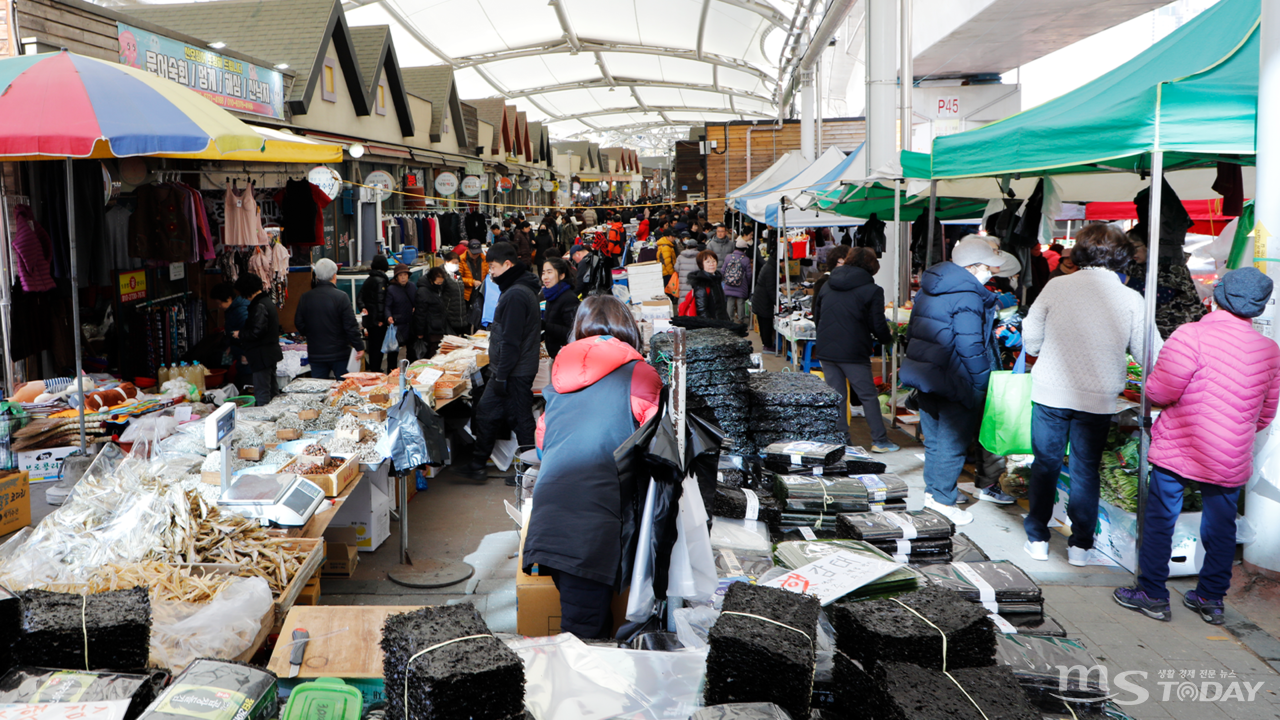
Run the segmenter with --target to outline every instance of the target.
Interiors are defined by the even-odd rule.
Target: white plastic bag
[[[399,346],[397,335],[397,331],[394,326],[390,326],[385,335],[381,351],[385,354],[390,354],[398,352]]]
[[[656,599],[653,588],[654,565],[650,550],[653,532],[653,507],[656,494],[658,490],[656,481],[651,478],[641,514],[641,521],[637,536],[636,553],[630,585],[626,618],[630,622],[642,622],[652,617],[656,604]]]
[[[358,352],[352,348],[347,365],[347,373],[357,373],[363,371],[363,359],[358,356]]]
[[[518,448],[518,440],[513,432],[509,437],[500,439],[495,441],[494,448],[490,456],[496,467],[500,470],[505,471],[511,466]]]
[[[152,601],[153,617],[150,642],[150,663],[156,666],[166,668],[176,674],[197,658],[233,659],[250,648],[262,626],[262,620],[272,605],[271,591],[265,579],[255,577],[236,580],[223,589],[208,603],[203,604],[163,601]]]
[[[684,480],[677,519],[678,537],[672,552],[668,589],[668,595],[700,602],[711,602],[718,587],[718,581],[714,557],[707,528],[707,515],[696,480],[690,476]]]
[[[720,616],[720,612],[713,607],[707,605],[674,609],[673,613],[677,636],[679,640],[685,647],[695,649],[705,648],[709,646],[707,638],[710,630]]]
[[[765,523],[754,520],[744,520],[715,517],[709,539],[713,548],[726,548],[766,554],[772,554],[772,546]]]

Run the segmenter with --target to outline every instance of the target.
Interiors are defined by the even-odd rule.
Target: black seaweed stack
[[[926,509],[921,511],[903,512],[873,512],[841,514],[837,520],[837,533],[839,537],[866,541],[900,560],[916,564],[936,564],[951,562],[952,543],[951,538],[954,533],[954,524],[944,516],[932,510]]]
[[[784,532],[791,528],[810,527],[816,533],[820,530],[834,531],[836,527],[836,516],[842,513],[869,511],[865,486],[855,479],[834,475],[789,475],[773,474],[773,494],[782,503],[781,528]]]
[[[156,700],[142,716],[140,720],[188,720],[193,717],[233,717],[239,720],[273,720],[280,712],[276,675],[264,669],[243,663],[204,658],[192,662]]]
[[[971,602],[984,604],[988,610],[1004,615],[1011,614],[1043,615],[1043,599],[1041,589],[1021,568],[1007,560],[943,564],[922,568],[929,583],[956,591]]]
[[[852,661],[836,654],[835,678],[846,713],[851,717],[882,720],[1025,720],[1040,720],[1042,716],[1028,701],[1009,669],[997,666],[976,668],[948,669],[951,677],[938,670],[923,668],[912,664],[889,661],[877,663],[865,672]]]
[[[994,664],[996,636],[994,626],[983,609],[965,602],[956,593],[938,588],[924,588],[893,599],[835,603],[828,613],[837,632],[837,649],[866,666],[870,662],[900,661],[941,670],[945,648],[947,668],[990,666]],[[946,633],[945,647],[940,630]]]
[[[382,644],[388,720],[406,720],[405,695],[406,681],[410,716],[419,720],[451,718],[470,718],[474,720],[504,720],[522,717],[524,704],[524,671],[519,657],[493,636],[477,610],[470,603],[451,606],[425,607],[412,612],[389,616],[384,624]],[[476,635],[491,636],[440,645],[449,641]],[[416,654],[434,647],[411,661]]]
[[[875,460],[862,447],[846,446],[844,457],[831,465],[823,467],[820,473],[817,468],[811,466],[791,465],[789,461],[785,462],[777,461],[764,463],[767,469],[784,474],[817,474],[840,475],[880,475],[886,472],[887,466],[883,463]],[[902,487],[903,497],[905,497],[905,482]]]
[[[798,718],[808,718],[815,666],[815,645],[820,604],[817,598],[774,588],[734,582],[725,594],[722,614],[710,630],[705,689],[705,701],[707,705],[741,702],[773,702]],[[758,617],[730,614],[744,613]]]
[[[46,668],[91,669],[132,669],[146,667],[149,653],[151,614],[147,588],[136,587],[131,589],[84,595],[52,592],[41,590],[27,590],[21,594],[22,613],[15,654],[20,664]]]
[[[0,676],[17,664],[16,653],[16,640],[19,634],[21,618],[21,609],[19,597],[0,587]]]
[[[1061,668],[1094,668],[1099,664],[1079,641],[1062,638],[1001,634],[997,643],[997,662],[1010,669],[1032,703],[1043,711],[1051,713],[1068,713],[1065,702],[1061,698],[1065,696],[1073,699],[1072,706],[1077,713],[1100,713],[1109,693],[1109,687],[1104,676],[1088,672],[1072,672],[1063,676]]]
[[[99,673],[54,670],[19,666],[0,677],[0,705],[11,704],[74,702],[96,702],[127,699],[131,701],[125,715],[126,720],[134,719],[153,701],[168,679],[168,674],[164,672],[145,674]]]
[[[718,485],[716,489],[712,514],[716,516],[734,519],[753,519],[763,521],[773,531],[777,530],[782,520],[782,503],[773,497],[761,492],[722,485]],[[755,509],[755,517],[748,517],[748,508]],[[748,492],[756,499],[754,503],[748,502]]]
[[[777,442],[808,441],[846,446],[848,442],[847,434],[841,430],[841,396],[831,389],[818,377],[805,373],[777,373],[765,372],[753,374],[749,382],[751,401],[752,424],[751,443],[755,452],[762,453],[765,447]],[[789,455],[776,460],[789,464]],[[830,458],[830,465],[839,460],[838,456]]]
[[[693,413],[715,424],[740,448],[748,441],[751,399],[747,391],[751,350],[751,342],[723,329],[697,329],[686,332],[686,382],[688,406]],[[650,362],[658,371],[664,383],[670,383],[674,339],[668,333],[654,335],[650,347]]]
[[[952,550],[953,562],[974,562],[989,561],[990,557],[975,543],[966,535],[962,533],[957,533],[952,539],[953,545]]]

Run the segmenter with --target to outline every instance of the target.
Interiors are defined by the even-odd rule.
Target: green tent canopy
[[[1222,0],[1116,70],[1061,97],[982,128],[934,139],[931,177],[938,179],[1017,174],[1056,174],[1111,171],[1140,172],[1147,169],[1152,151],[1163,151],[1165,172],[1219,161],[1253,164],[1260,56],[1260,0]]]
[[[887,221],[893,219],[895,200],[893,186],[873,181],[866,184],[850,185],[817,194],[817,204],[823,209],[848,217],[869,218],[873,213],[881,220]],[[939,197],[937,211],[940,220],[981,218],[988,200],[945,197]],[[900,152],[900,168],[892,168],[892,173],[908,180],[928,180],[930,176],[930,155],[905,150]],[[908,194],[904,192],[901,201],[901,218],[906,221],[913,221],[928,210],[929,198],[927,194]]]

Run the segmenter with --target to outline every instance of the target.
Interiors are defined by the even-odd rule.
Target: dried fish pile
[[[288,550],[289,546],[296,544],[296,540],[271,536],[255,521],[222,511],[197,495],[189,495],[191,530],[186,543],[172,561],[184,563],[217,563],[238,565],[238,575],[245,577],[262,577],[270,586],[273,594],[280,594],[300,569],[302,560]]]
[[[315,393],[320,393],[329,391],[336,383],[332,380],[327,379],[305,378],[296,378],[281,390],[286,394]]]
[[[343,457],[353,457],[360,463],[375,465],[381,462],[383,455],[375,447],[385,434],[385,424],[380,422],[357,420],[354,415],[346,414],[338,422],[333,435],[323,441],[323,445],[331,454]],[[339,438],[338,434],[358,432],[362,428],[369,431],[365,439],[360,442],[354,442],[350,439]]]
[[[147,588],[151,601],[172,601],[196,603],[208,603],[220,591],[234,580],[234,576],[224,575],[204,577],[193,576],[189,569],[156,561],[147,561],[138,563],[110,564],[96,570],[85,585],[56,585],[45,588],[52,591],[72,593],[102,593],[142,586]]]

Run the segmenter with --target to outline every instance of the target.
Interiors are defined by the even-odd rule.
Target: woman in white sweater
[[[1092,544],[1098,509],[1100,462],[1116,402],[1126,383],[1126,351],[1143,358],[1145,334],[1145,302],[1140,294],[1124,285],[1117,274],[1130,261],[1135,246],[1115,225],[1097,223],[1080,230],[1071,257],[1079,271],[1050,281],[1032,306],[1023,324],[1024,351],[1038,358],[1032,370],[1032,437],[1035,456],[1029,486],[1030,509],[1024,523],[1027,540],[1025,549],[1033,559],[1048,560],[1048,523],[1052,516],[1056,486],[1067,444],[1071,447],[1069,470],[1071,485],[1068,509],[1073,531],[1068,543],[1068,561],[1081,567]]]

